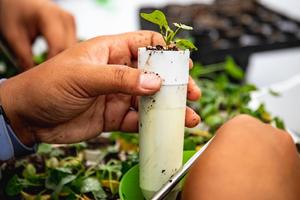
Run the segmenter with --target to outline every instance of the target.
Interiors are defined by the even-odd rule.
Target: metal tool
[[[169,179],[165,185],[163,185],[161,189],[157,192],[154,195],[151,199],[152,200],[163,200],[172,190],[180,181],[187,173],[188,171],[195,162],[202,154],[209,145],[211,141],[212,141],[214,137],[213,137],[197,152],[192,156],[184,166]]]

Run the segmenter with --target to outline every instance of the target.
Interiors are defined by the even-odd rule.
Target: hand
[[[161,79],[154,74],[146,74],[137,69],[128,66],[136,67],[138,47],[151,45],[164,44],[161,35],[154,32],[141,31],[113,36],[106,36],[95,38],[77,45],[63,52],[55,57],[36,67],[4,82],[0,88],[1,102],[14,130],[18,136],[26,144],[32,144],[35,140],[50,143],[70,143],[82,141],[96,136],[103,131],[109,131],[118,130],[131,132],[138,131],[138,113],[131,109],[135,104],[137,95],[152,95],[160,89]],[[191,109],[187,107],[186,118],[186,125],[192,127],[199,123],[200,117]],[[200,95],[200,91],[191,79],[188,88],[190,100],[196,100]]]
[[[23,69],[28,69],[34,65],[32,58],[32,53],[31,46],[37,36],[41,34],[46,39],[48,46],[48,58],[52,57],[60,52],[76,43],[76,35],[74,17],[60,8],[50,0],[0,0],[0,31],[9,44],[12,50],[15,54],[19,63]]]
[[[240,115],[224,124],[217,132],[216,136],[202,155],[195,163],[188,174],[183,191],[183,200],[211,199],[250,200],[295,200],[300,199],[300,192],[299,188],[300,182],[300,160],[294,142],[287,132],[277,129],[254,118],[246,115]]]

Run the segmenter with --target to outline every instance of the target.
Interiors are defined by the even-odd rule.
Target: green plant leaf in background
[[[5,188],[5,191],[8,196],[15,196],[17,195],[22,191],[23,187],[17,175],[14,175],[9,181]]]
[[[51,157],[55,157],[63,155],[64,153],[61,149],[57,148],[54,148],[52,145],[44,143],[40,143],[42,144],[39,144],[38,148],[37,153],[43,155],[50,155]]]
[[[205,120],[205,123],[209,126],[213,128],[217,128],[219,126],[224,123],[224,118],[219,114],[214,114],[216,115],[212,115],[208,116]]]
[[[244,73],[236,64],[232,57],[227,57],[225,63],[225,70],[229,75],[238,80],[242,80],[244,77]]]
[[[23,172],[23,177],[29,180],[34,179],[36,176],[36,170],[33,164],[27,164]]]
[[[44,62],[44,60],[45,62],[47,58],[47,54],[49,53],[45,52],[44,53],[36,55],[33,56],[33,59],[34,63],[38,65]]]
[[[283,120],[277,117],[274,117],[275,124],[277,128],[284,130],[285,130],[285,126]]]
[[[100,182],[96,179],[98,178],[91,177],[87,177],[89,178],[84,179],[82,183],[81,189],[79,190],[83,193],[86,193],[94,191],[97,191],[101,189],[102,188]]]
[[[81,189],[80,188],[81,193],[87,193],[92,192],[93,195],[96,200],[99,200],[106,199],[107,195],[106,194],[101,186],[101,185],[98,179],[94,177],[89,177],[84,180],[83,180],[82,184]]]
[[[193,50],[197,50],[197,48],[191,41],[184,39],[177,39],[176,42],[176,46],[177,46],[181,49],[183,50],[188,49]]]

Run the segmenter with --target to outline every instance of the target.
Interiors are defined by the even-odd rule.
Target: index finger
[[[165,46],[166,44],[161,34],[157,32],[149,31],[138,31],[133,33],[137,35],[134,36],[130,34],[127,35],[128,41],[128,46],[130,49],[131,53],[135,59],[137,56],[138,48],[143,47],[160,45]]]
[[[163,39],[162,35],[156,32],[152,31],[137,31],[135,32],[125,33],[112,36],[102,36],[89,40],[92,45],[97,44],[99,52],[103,52],[105,50],[109,50],[109,57],[108,61],[112,64],[123,64],[125,63],[130,64],[131,59],[132,61],[137,59],[138,48],[143,47],[161,45],[165,45],[164,39]]]

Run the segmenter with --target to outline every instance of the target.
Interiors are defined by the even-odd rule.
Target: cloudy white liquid
[[[146,199],[150,199],[169,179],[175,172],[181,168],[182,164],[184,131],[186,103],[187,85],[170,85],[168,86],[162,86],[159,92],[155,96],[141,97],[139,108],[139,122],[140,144],[140,186]],[[173,195],[169,196],[169,199],[176,199],[176,192],[173,192]]]

